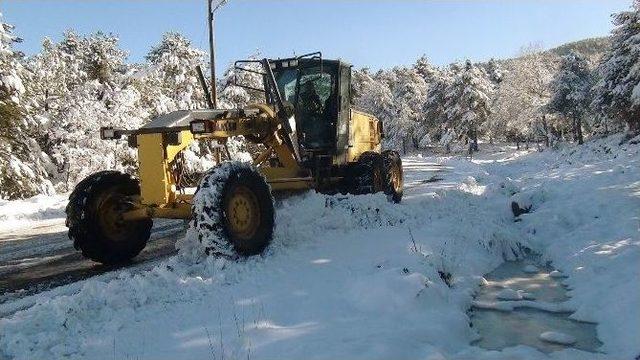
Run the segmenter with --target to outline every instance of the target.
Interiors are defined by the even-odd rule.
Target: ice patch
[[[563,278],[565,277],[561,272],[557,270],[554,270],[550,272],[549,275],[551,278]]]
[[[501,300],[516,300],[514,301],[526,299],[529,300],[534,300],[534,296],[528,293],[523,290],[514,290],[510,288],[506,288],[497,293],[496,297]]]
[[[544,341],[564,345],[569,345],[573,344],[577,341],[573,336],[560,332],[551,331],[547,331],[540,334],[539,338]]]

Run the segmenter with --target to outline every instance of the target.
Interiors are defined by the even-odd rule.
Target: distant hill
[[[599,59],[609,46],[610,44],[610,37],[599,37],[597,38],[591,38],[565,44],[545,51],[545,53],[560,56],[566,55],[572,51],[576,51],[591,59]]]
[[[579,52],[587,58],[593,68],[596,66],[601,58],[606,52],[610,44],[610,37],[599,37],[597,38],[591,38],[568,43],[540,52],[542,56],[541,61],[545,62],[549,68],[555,69],[559,66],[562,56],[566,55],[573,51]],[[509,71],[516,71],[520,66],[520,62],[526,61],[528,55],[521,55],[515,57],[496,61],[506,70]]]

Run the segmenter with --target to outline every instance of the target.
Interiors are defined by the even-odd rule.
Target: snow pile
[[[0,231],[8,231],[29,226],[39,221],[48,220],[64,221],[65,217],[65,209],[68,199],[68,194],[62,194],[53,196],[38,195],[27,199],[9,201],[0,199]]]
[[[490,184],[476,179],[489,178],[476,164],[466,164],[462,178],[474,175],[476,180],[444,188],[428,187],[408,189],[403,204],[391,205],[383,195],[357,196],[328,196],[311,193],[281,201],[277,206],[277,225],[273,243],[264,255],[233,262],[207,257],[198,262],[186,261],[183,256],[172,257],[149,271],[133,275],[124,270],[114,279],[106,281],[88,280],[74,294],[49,297],[36,295],[36,305],[1,321],[0,350],[17,359],[55,357],[83,358],[87,357],[142,357],[160,359],[220,357],[301,358],[313,354],[323,358],[420,358],[428,355],[451,354],[466,346],[475,336],[466,313],[481,274],[490,270],[518,250],[512,219],[506,206],[508,196],[498,184]]]

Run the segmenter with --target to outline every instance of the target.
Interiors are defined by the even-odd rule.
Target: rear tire
[[[400,156],[395,150],[386,150],[382,152],[383,165],[384,191],[389,200],[395,203],[400,203],[403,195],[403,174],[402,161]]]
[[[102,171],[89,176],[77,184],[69,198],[69,202],[66,208],[66,225],[69,229],[68,235],[77,250],[81,250],[83,256],[97,262],[105,264],[115,264],[125,262],[138,255],[146,245],[150,235],[153,223],[151,219],[144,219],[124,222],[121,217],[122,212],[131,209],[127,202],[127,197],[140,195],[139,181],[130,176],[116,171]]]
[[[383,160],[381,154],[369,151],[363,153],[358,159],[357,163],[354,166],[352,180],[352,184],[350,187],[350,192],[357,195],[362,194],[367,194],[380,192],[384,190],[383,167]]]
[[[192,210],[193,214],[193,223],[198,239],[204,245],[206,254],[211,255],[233,257],[237,255],[244,256],[256,255],[262,253],[272,240],[275,220],[274,200],[271,194],[270,188],[265,179],[255,168],[248,164],[236,162],[226,162],[209,171],[202,179],[194,198]]]

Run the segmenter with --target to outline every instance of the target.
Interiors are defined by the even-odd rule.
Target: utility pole
[[[217,108],[217,91],[216,86],[215,63],[215,39],[214,28],[215,30],[214,14],[219,8],[225,4],[229,0],[222,0],[217,3],[214,8],[213,4],[214,0],[207,0],[208,14],[209,43],[210,51],[210,60],[211,82],[211,101],[213,105],[213,108]]]

